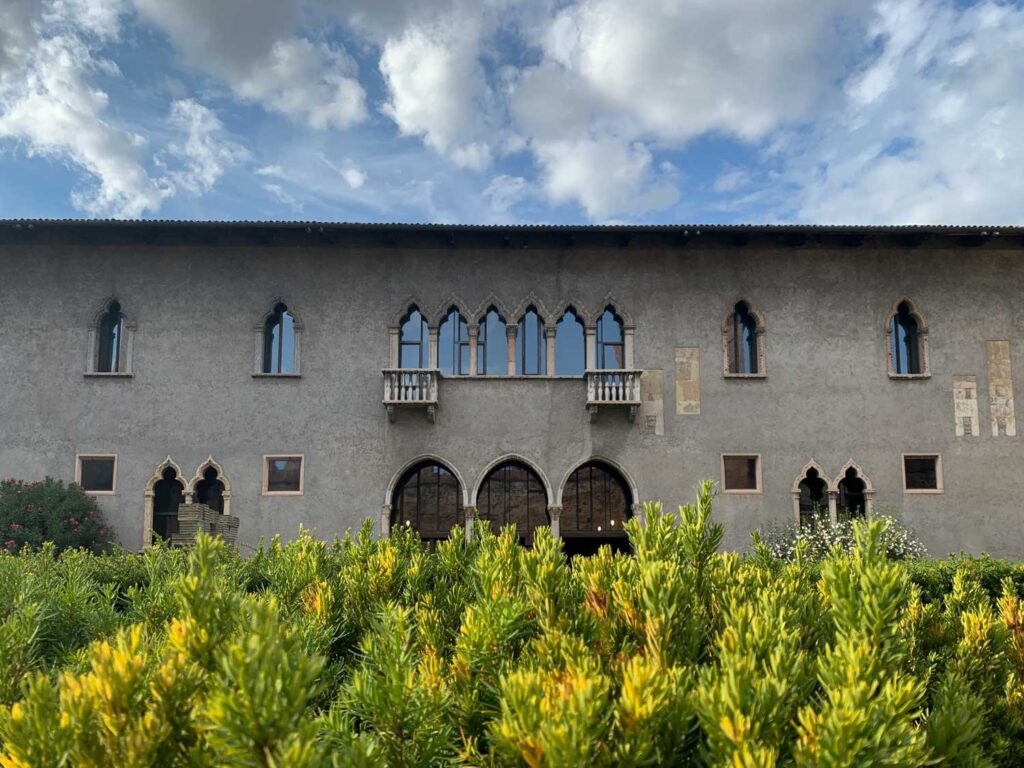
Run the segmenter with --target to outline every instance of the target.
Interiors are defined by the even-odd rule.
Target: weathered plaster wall
[[[1019,437],[991,435],[986,341],[1009,341],[1012,380],[1024,382],[1022,249],[944,247],[721,245],[698,248],[565,246],[539,249],[286,247],[271,245],[115,245],[27,242],[0,245],[0,476],[74,478],[76,451],[118,454],[117,495],[100,499],[125,546],[141,544],[145,484],[163,458],[170,454],[189,478],[211,453],[224,467],[232,486],[232,512],[241,518],[239,541],[249,545],[279,532],[292,537],[301,523],[329,536],[379,516],[388,482],[413,456],[439,454],[471,485],[500,454],[518,453],[534,461],[554,487],[578,462],[595,455],[613,459],[628,471],[643,498],[686,503],[700,478],[718,478],[721,452],[761,453],[763,494],[721,497],[716,514],[726,525],[726,547],[745,548],[753,528],[792,519],[790,488],[801,467],[813,456],[832,475],[852,456],[875,487],[875,508],[896,507],[935,555],[960,550],[1024,557],[1024,455]],[[533,291],[550,311],[570,295],[594,311],[610,293],[635,320],[635,367],[663,371],[663,435],[628,422],[624,413],[601,412],[592,424],[585,411],[586,383],[568,379],[443,379],[438,422],[432,425],[419,412],[403,412],[390,424],[381,405],[381,368],[388,366],[388,323],[413,293],[431,314],[453,293],[475,309],[491,291],[511,309]],[[84,378],[88,324],[106,296],[116,295],[137,327],[131,380]],[[253,379],[253,327],[280,295],[304,321],[300,380]],[[886,376],[885,315],[900,295],[910,296],[929,322],[930,379],[894,382]],[[741,297],[766,317],[767,379],[727,380],[721,374],[721,317]],[[306,456],[303,497],[261,496],[261,454],[293,452]],[[945,493],[909,497],[902,493],[900,455],[904,452],[942,453]],[[700,348],[700,415],[677,412],[676,348]],[[977,376],[981,429],[978,437],[955,435],[953,376]]]

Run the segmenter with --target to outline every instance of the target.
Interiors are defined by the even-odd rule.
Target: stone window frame
[[[944,493],[944,487],[942,457],[940,453],[936,452],[903,452],[900,457],[901,471],[902,487],[904,495],[938,495]],[[911,489],[907,487],[906,464],[906,458],[931,458],[935,460],[936,483],[936,488],[924,489]]]
[[[875,490],[869,477],[858,463],[851,457],[842,466],[829,485],[830,512],[833,523],[838,523],[838,507],[839,485],[845,477],[847,471],[851,468],[855,470],[859,479],[864,482],[865,510],[865,520],[871,519],[873,515],[873,499]]]
[[[437,371],[441,378],[454,378],[439,373],[439,328],[451,308],[457,308],[468,323],[470,358],[470,373],[453,376],[459,379],[490,379],[545,380],[554,378],[579,379],[577,375],[559,376],[554,374],[555,362],[555,340],[558,322],[568,307],[573,308],[584,327],[585,350],[584,373],[593,369],[596,359],[596,329],[599,318],[609,307],[622,320],[624,364],[623,370],[633,370],[635,365],[635,321],[614,296],[608,293],[599,303],[600,311],[591,311],[574,295],[559,302],[553,314],[536,293],[532,291],[513,308],[493,292],[489,292],[483,301],[472,311],[469,304],[453,293],[432,311],[424,308],[429,306],[416,294],[408,295],[398,311],[391,316],[388,327],[389,335],[388,368],[398,369],[400,360],[400,334],[402,320],[414,306],[426,321],[428,330],[428,369]],[[516,373],[515,348],[519,322],[531,304],[544,324],[545,353],[544,358],[546,373],[542,375],[523,375]],[[482,374],[478,372],[478,342],[481,323],[492,306],[506,322],[507,366],[503,372]]]
[[[737,296],[730,306],[721,323],[723,366],[723,379],[758,380],[767,378],[766,355],[766,324],[764,316],[750,299],[745,296]],[[731,372],[730,367],[730,358],[729,339],[736,306],[741,302],[746,304],[749,314],[755,319],[755,337],[757,352],[758,371],[754,373]]]
[[[902,295],[893,302],[885,317],[883,326],[886,349],[887,371],[888,378],[893,381],[928,379],[931,375],[928,345],[928,328],[927,321],[924,315],[918,308],[916,303],[907,295]],[[900,305],[906,302],[910,310],[910,314],[918,324],[918,350],[920,361],[921,372],[902,374],[894,371],[892,320],[897,313]]]
[[[800,484],[806,477],[808,471],[813,468],[818,472],[819,478],[825,482],[828,509],[832,522],[836,523],[836,513],[834,497],[831,490],[832,480],[822,465],[813,458],[803,466],[793,482],[791,492],[793,502],[794,519],[798,529],[801,521],[800,510]]]
[[[88,340],[85,376],[100,378],[124,379],[133,377],[133,355],[136,324],[124,310],[125,303],[120,300],[116,295],[110,295],[102,303],[99,309],[93,313],[91,320],[87,327],[87,336]],[[124,331],[120,342],[119,359],[121,371],[98,371],[99,343],[99,327],[104,316],[108,313],[110,305],[115,302],[120,305]]]
[[[221,464],[211,455],[198,466],[194,475],[185,488],[185,504],[192,504],[194,499],[196,485],[201,481],[206,470],[213,467],[217,472],[217,478],[223,485],[224,489],[222,497],[223,501],[223,515],[230,515],[231,484]]]
[[[252,376],[255,379],[294,379],[301,378],[301,359],[302,339],[304,324],[299,315],[294,309],[291,303],[279,295],[270,301],[270,309],[262,314],[254,329],[254,364]],[[293,361],[293,372],[287,373],[264,372],[264,350],[267,322],[274,314],[274,308],[279,304],[283,304],[293,319],[294,342]]]
[[[153,524],[155,489],[155,485],[163,479],[162,474],[169,468],[173,468],[182,487],[183,495],[187,489],[185,476],[178,464],[168,455],[156,468],[153,474],[146,483],[143,524],[143,538],[142,545],[144,549],[153,546]]]
[[[304,495],[305,489],[305,455],[301,453],[276,453],[262,455],[262,472],[261,493],[262,497],[300,497]],[[268,491],[269,469],[269,461],[275,459],[299,459],[300,463],[299,480],[299,491]]]
[[[471,519],[475,524],[479,510],[478,501],[478,494],[493,471],[506,464],[520,464],[535,474],[543,486],[545,495],[545,510],[550,525],[554,533],[553,519],[557,512],[555,505],[555,490],[546,474],[537,463],[518,453],[506,453],[489,462],[477,476],[470,495],[470,504],[466,507],[467,521],[467,528]],[[525,376],[521,378],[539,378],[535,376],[529,377]]]
[[[728,453],[722,453],[720,459],[720,472],[722,493],[730,495],[763,495],[762,457],[762,453],[738,452],[732,452]],[[756,487],[753,489],[730,489],[726,486],[725,473],[725,460],[728,458],[756,458]]]
[[[114,463],[112,478],[112,488],[108,491],[99,491],[82,489],[85,494],[91,496],[115,496],[117,493],[117,481],[118,459],[117,454],[111,453],[102,453],[89,452],[85,453],[76,453],[75,464],[75,483],[81,487],[82,469],[82,461],[90,459],[113,459]]]
[[[551,377],[548,365],[553,354],[556,325],[552,323],[550,313],[535,293],[531,291],[512,312],[511,320],[506,320],[506,330],[510,352],[509,375],[519,379],[543,379]],[[536,314],[541,327],[541,343],[544,349],[538,349],[538,366],[543,365],[544,371],[533,374],[521,373],[517,371],[520,366],[516,349],[520,324],[525,325],[525,318],[531,310]],[[522,350],[525,364],[525,343]]]

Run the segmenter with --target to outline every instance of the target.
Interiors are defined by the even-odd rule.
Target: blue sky
[[[1024,7],[1018,2],[931,0],[418,0],[0,0],[0,217],[111,217],[459,222],[463,223],[748,222],[1024,224]]]

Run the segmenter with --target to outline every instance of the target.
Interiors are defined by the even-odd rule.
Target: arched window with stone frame
[[[764,318],[749,301],[742,299],[735,303],[722,322],[723,346],[723,373],[725,377],[748,378],[763,378],[766,374],[765,345],[765,325]]]
[[[153,545],[155,536],[168,541],[178,530],[178,507],[185,502],[185,480],[180,468],[169,455],[156,469],[146,485],[143,527],[143,548]]]
[[[600,370],[615,370],[625,368],[625,342],[624,323],[613,306],[607,306],[598,318],[596,325],[596,368]]]
[[[638,506],[634,486],[619,468],[604,459],[592,458],[579,465],[566,476],[562,483],[558,511],[558,532],[564,543],[565,552],[570,555],[596,553],[600,546],[607,545],[615,551],[629,551],[629,544],[624,525],[633,515]]]
[[[545,329],[545,324],[542,316],[537,307],[530,304],[518,321],[516,340],[516,376],[544,376],[547,372],[547,359]]]
[[[398,352],[398,367],[405,369],[425,369],[431,367],[430,344],[430,332],[427,320],[417,305],[411,305],[399,323]]]
[[[795,522],[801,528],[813,529],[820,518],[831,517],[829,486],[829,478],[820,464],[812,460],[802,468],[800,473],[794,481],[792,489]]]
[[[218,512],[226,515],[230,515],[231,484],[221,465],[210,455],[197,469],[195,474],[189,484],[186,493],[186,502],[206,505]]]
[[[508,332],[505,317],[493,303],[480,316],[478,320],[477,359],[477,375],[508,375]]]
[[[549,508],[552,502],[547,481],[538,468],[520,457],[509,456],[493,462],[485,471],[475,493],[474,500],[478,518],[489,522],[492,532],[498,534],[505,526],[514,525],[519,543],[528,546],[532,545],[534,532],[538,526],[551,524]]]
[[[122,302],[115,297],[109,297],[102,304],[90,323],[88,337],[88,348],[86,374],[98,376],[131,376],[135,325],[128,317],[123,308]]]
[[[561,376],[582,376],[586,368],[586,347],[584,325],[582,317],[574,305],[567,305],[560,315],[556,324],[555,335],[554,375]]]
[[[458,306],[452,304],[444,314],[438,333],[438,368],[441,373],[447,376],[461,376],[470,375],[470,344],[469,325]]]
[[[255,352],[254,377],[296,377],[300,375],[301,351],[301,342],[304,325],[292,307],[281,298],[276,298],[270,305],[271,309],[261,317],[255,328]]]
[[[834,510],[834,520],[841,521],[868,518],[872,517],[874,488],[869,478],[858,464],[851,459],[840,470],[830,485],[830,504]]]
[[[913,301],[906,297],[902,297],[894,303],[887,315],[885,326],[889,378],[900,379],[924,378],[930,375],[928,355],[928,327],[924,316],[916,307]]]
[[[401,526],[409,527],[417,532],[421,540],[432,544],[447,539],[455,526],[466,526],[466,512],[463,502],[463,487],[458,475],[447,463],[432,457],[425,457],[406,466],[392,486],[387,505],[387,531],[392,531]]]

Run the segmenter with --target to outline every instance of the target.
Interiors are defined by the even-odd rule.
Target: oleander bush
[[[645,505],[645,523],[628,523],[634,556],[608,552],[567,562],[559,543],[544,528],[529,551],[518,545],[511,529],[496,537],[483,528],[468,542],[461,532],[427,552],[408,530],[374,541],[369,525],[353,537],[327,545],[306,532],[242,558],[220,541],[200,536],[191,551],[155,547],[139,555],[43,549],[0,558],[0,766],[17,766],[642,766],[1010,766],[1024,751],[1024,616],[1014,571],[992,588],[989,561],[953,560],[922,570],[923,560],[898,562],[886,556],[886,522],[853,525],[854,546],[812,563],[802,542],[788,561],[758,542],[749,556],[718,552],[723,529],[712,520],[713,487],[705,483],[695,504],[668,515],[657,505]]]
[[[112,533],[104,521],[102,511],[94,498],[86,495],[77,484],[67,484],[49,477],[39,482],[28,482],[11,478],[0,482],[0,549],[11,552],[20,550],[24,547],[36,548],[49,541],[59,550],[70,548],[82,548],[95,552],[100,552],[110,548]]]
[[[804,543],[800,556],[816,561],[826,558],[837,548],[849,553],[856,546],[855,521],[851,519],[842,519],[832,522],[828,509],[815,508],[811,525],[799,526],[794,523],[773,526],[757,534],[757,540],[764,542],[774,556],[784,560],[792,560],[796,555],[799,544]],[[881,538],[881,544],[889,560],[909,560],[924,557],[927,553],[924,546],[912,531],[907,528],[891,509],[881,508],[872,515],[885,523]]]

